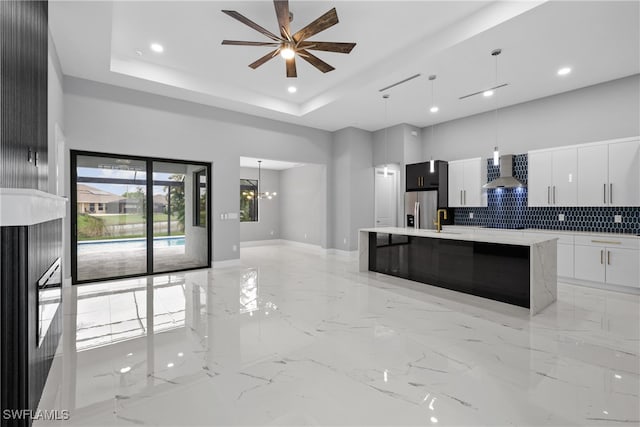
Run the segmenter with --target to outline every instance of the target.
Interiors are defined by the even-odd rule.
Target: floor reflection
[[[135,424],[166,425],[466,425],[600,425],[604,423],[638,423],[640,378],[640,297],[560,284],[559,302],[532,319],[524,309],[371,273],[358,273],[355,259],[333,255],[322,256],[293,247],[260,247],[243,249],[243,266],[172,274],[78,286],[64,290],[64,335],[41,401],[41,409],[68,409],[72,417],[62,425],[112,425]]]

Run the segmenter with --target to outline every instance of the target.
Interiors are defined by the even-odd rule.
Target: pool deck
[[[124,245],[104,245],[102,250],[80,251],[77,255],[77,278],[81,281],[146,273],[146,248],[128,248]],[[170,271],[191,268],[204,267],[203,262],[186,256],[185,251],[185,246],[171,246],[167,247],[154,247],[154,272]]]

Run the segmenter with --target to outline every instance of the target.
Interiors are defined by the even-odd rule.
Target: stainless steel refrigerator
[[[430,191],[414,191],[405,193],[405,227],[421,228],[426,229],[435,229],[434,221],[436,220],[436,215],[438,207],[438,190],[432,190]]]

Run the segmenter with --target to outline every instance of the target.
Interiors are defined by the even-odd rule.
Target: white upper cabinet
[[[463,180],[464,172],[464,164],[460,161],[451,161],[448,166],[448,203],[449,207],[459,207],[463,206],[463,202],[462,198],[463,196],[464,178]]]
[[[564,148],[528,152],[528,205],[533,207],[548,206],[577,206],[577,148]]]
[[[578,147],[578,203],[582,206],[640,206],[640,140],[626,140],[628,141],[611,142]]]
[[[547,206],[551,204],[551,192],[552,180],[551,176],[552,170],[551,162],[552,157],[550,151],[537,151],[528,153],[528,205],[534,207]]]
[[[614,143],[609,144],[609,157],[608,161],[609,171],[609,205],[614,206],[640,206],[640,141],[632,141],[628,142]]]
[[[449,162],[448,177],[448,185],[449,207],[473,207],[486,206],[486,194],[481,187],[486,181],[486,164],[483,168],[483,162],[482,158],[474,158],[472,159],[459,160]]]
[[[608,170],[608,147],[606,143],[599,145],[592,145],[578,148],[578,201],[580,206],[604,206],[608,204],[607,192]]]

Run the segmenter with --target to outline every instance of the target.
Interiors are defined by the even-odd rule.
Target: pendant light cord
[[[385,166],[387,166],[388,160],[388,128],[389,124],[388,115],[388,102],[389,94],[384,94],[383,97],[385,101],[384,103],[385,109]]]
[[[495,117],[495,142],[494,146],[498,148],[498,114],[497,93],[494,99]],[[499,53],[493,56],[495,56],[495,85],[497,88],[498,84],[498,59]]]

